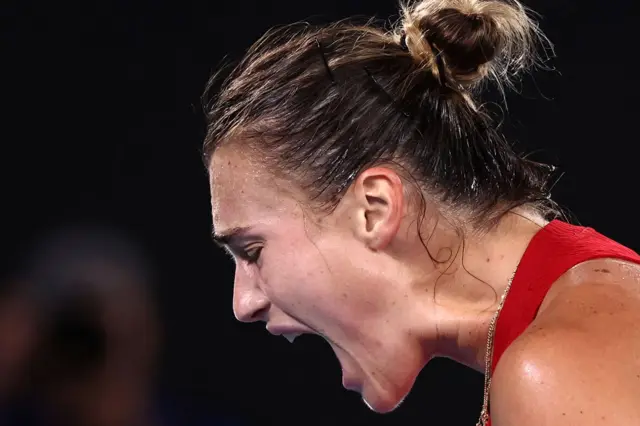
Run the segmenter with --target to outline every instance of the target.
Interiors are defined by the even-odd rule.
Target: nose
[[[256,281],[240,266],[236,267],[234,282],[233,305],[234,315],[238,321],[248,323],[264,320],[266,321],[266,315],[270,306],[269,300],[256,283]]]

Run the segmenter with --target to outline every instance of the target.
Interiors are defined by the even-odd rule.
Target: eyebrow
[[[250,227],[234,227],[219,233],[217,233],[212,227],[212,232],[211,234],[213,241],[217,244],[221,246],[226,246],[231,245],[239,239],[243,238],[251,229]]]

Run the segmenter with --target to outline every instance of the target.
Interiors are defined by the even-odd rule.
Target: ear
[[[373,250],[382,250],[393,240],[400,227],[404,211],[404,200],[403,183],[399,175],[390,168],[380,167],[373,167],[361,173],[353,185],[357,214],[353,223],[355,235],[362,240]]]

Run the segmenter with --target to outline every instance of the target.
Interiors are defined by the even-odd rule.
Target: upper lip
[[[271,334],[276,335],[298,335],[306,333],[311,333],[311,331],[307,329],[302,327],[282,325],[277,325],[267,324],[266,328]]]

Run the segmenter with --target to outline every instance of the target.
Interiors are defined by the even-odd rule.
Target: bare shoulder
[[[494,426],[529,425],[621,425],[640,424],[640,266],[614,260],[605,259],[585,263],[564,275],[554,287],[533,324],[504,353],[492,378],[491,415]]]

